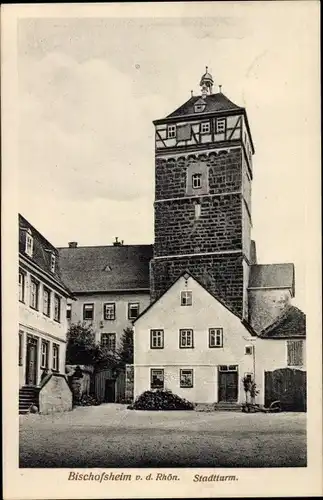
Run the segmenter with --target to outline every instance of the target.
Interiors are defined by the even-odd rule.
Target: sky
[[[99,17],[51,17],[21,19],[18,24],[18,33],[19,187],[19,211],[56,246],[67,246],[69,241],[77,241],[79,245],[109,245],[117,236],[127,244],[153,243],[154,159],[154,119],[163,118],[190,98],[191,89],[198,96],[200,78],[207,65],[217,85],[222,85],[222,92],[237,105],[246,107],[256,152],[253,161],[254,175],[252,194],[253,237],[257,242],[258,263],[294,262],[296,270],[296,305],[305,306],[306,258],[309,191],[308,179],[315,174],[310,152],[319,143],[318,88],[319,68],[315,49],[316,16],[303,6],[313,2],[245,2],[240,5],[222,2],[213,5],[206,17],[198,6],[189,15],[106,17],[102,11]]]

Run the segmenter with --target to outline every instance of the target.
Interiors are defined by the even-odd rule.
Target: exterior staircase
[[[224,402],[221,402],[217,403],[200,403],[196,404],[195,409],[195,411],[200,412],[205,412],[224,411],[231,411],[241,412],[242,408],[241,404],[236,403]]]
[[[27,385],[20,388],[19,393],[19,414],[27,414],[29,411],[30,407],[34,405],[38,408],[39,408],[39,388],[35,386],[29,386]]]

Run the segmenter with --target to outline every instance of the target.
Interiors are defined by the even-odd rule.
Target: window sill
[[[43,316],[44,316],[48,318],[50,318],[50,314],[47,314],[43,312]]]
[[[180,349],[194,349],[194,346],[179,346]]]
[[[164,349],[164,345],[163,347],[156,347],[150,346],[150,349],[153,350],[160,350]]]
[[[193,388],[193,386],[180,386],[180,388],[185,388],[183,389],[188,388]]]
[[[54,319],[56,318],[53,319],[55,323],[59,323],[60,325],[61,321],[60,319]]]
[[[212,349],[219,349],[223,348],[223,345],[219,346],[213,346],[209,345],[209,348]]]
[[[39,309],[36,307],[34,307],[30,305],[29,307],[33,310],[37,312],[39,312]]]
[[[25,304],[25,301],[20,299],[19,298],[19,302],[23,304]]]

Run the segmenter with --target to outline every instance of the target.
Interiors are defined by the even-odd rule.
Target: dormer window
[[[206,134],[210,133],[210,122],[203,122],[205,123],[201,123],[201,132],[202,134]]]
[[[173,125],[168,125],[167,130],[167,138],[176,138],[176,125],[172,124]]]
[[[26,242],[25,251],[28,256],[32,257],[33,253],[33,239],[32,235],[28,232],[26,234]]]
[[[199,101],[194,105],[194,109],[195,113],[203,112],[204,111],[206,107],[206,103],[202,102],[203,101]]]
[[[53,273],[55,272],[56,258],[55,254],[52,253],[51,256],[50,268]]]
[[[224,133],[225,131],[226,126],[226,122],[224,118],[221,118],[216,120],[216,133]]]
[[[202,182],[202,174],[198,173],[196,173],[192,175],[192,185],[193,189],[196,189],[201,188]]]

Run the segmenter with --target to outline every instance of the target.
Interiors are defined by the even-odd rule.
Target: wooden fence
[[[280,369],[270,372],[265,372],[265,406],[268,407],[273,401],[280,400],[282,411],[306,411],[307,404],[306,401],[306,371],[302,371],[297,369],[283,368],[285,369]]]

